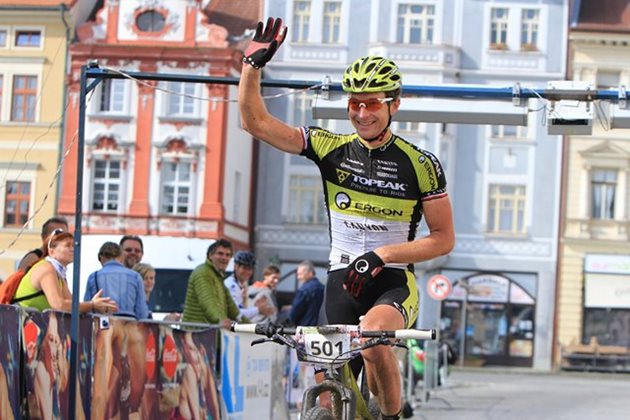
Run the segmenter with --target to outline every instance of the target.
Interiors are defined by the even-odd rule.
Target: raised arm
[[[282,26],[282,20],[269,18],[265,27],[259,22],[255,35],[245,52],[244,62],[239,85],[239,103],[243,128],[254,137],[286,152],[298,154],[304,149],[304,140],[300,129],[289,125],[271,115],[265,105],[261,93],[261,69],[272,57],[284,40],[286,33],[286,27]]]

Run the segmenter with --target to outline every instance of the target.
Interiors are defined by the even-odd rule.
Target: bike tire
[[[335,420],[335,418],[329,409],[323,407],[318,406],[310,408],[300,420]]]

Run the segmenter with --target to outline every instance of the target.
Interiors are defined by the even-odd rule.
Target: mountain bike
[[[366,331],[355,325],[332,325],[313,327],[284,327],[269,323],[259,324],[235,324],[230,328],[235,332],[259,334],[267,337],[252,341],[252,345],[271,342],[287,346],[295,350],[299,361],[324,369],[324,381],[306,389],[303,396],[300,420],[354,420],[356,414],[367,420],[376,420],[381,412],[375,399],[370,400],[366,375],[361,375],[360,387],[348,363],[359,355],[362,350],[379,345],[407,347],[391,339],[404,340],[408,339],[431,340],[436,339],[436,329],[419,330],[413,329]],[[324,392],[331,392],[332,410],[317,404],[317,397]]]

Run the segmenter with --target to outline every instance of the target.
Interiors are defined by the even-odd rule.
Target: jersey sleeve
[[[419,182],[422,202],[443,197],[447,195],[447,186],[445,174],[442,165],[436,156],[432,153],[423,149],[419,154],[417,161],[415,164]]]

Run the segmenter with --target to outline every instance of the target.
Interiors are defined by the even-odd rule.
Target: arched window
[[[143,32],[159,32],[163,30],[165,26],[166,20],[165,16],[155,10],[149,10],[139,14],[136,19],[136,24],[138,29]]]

